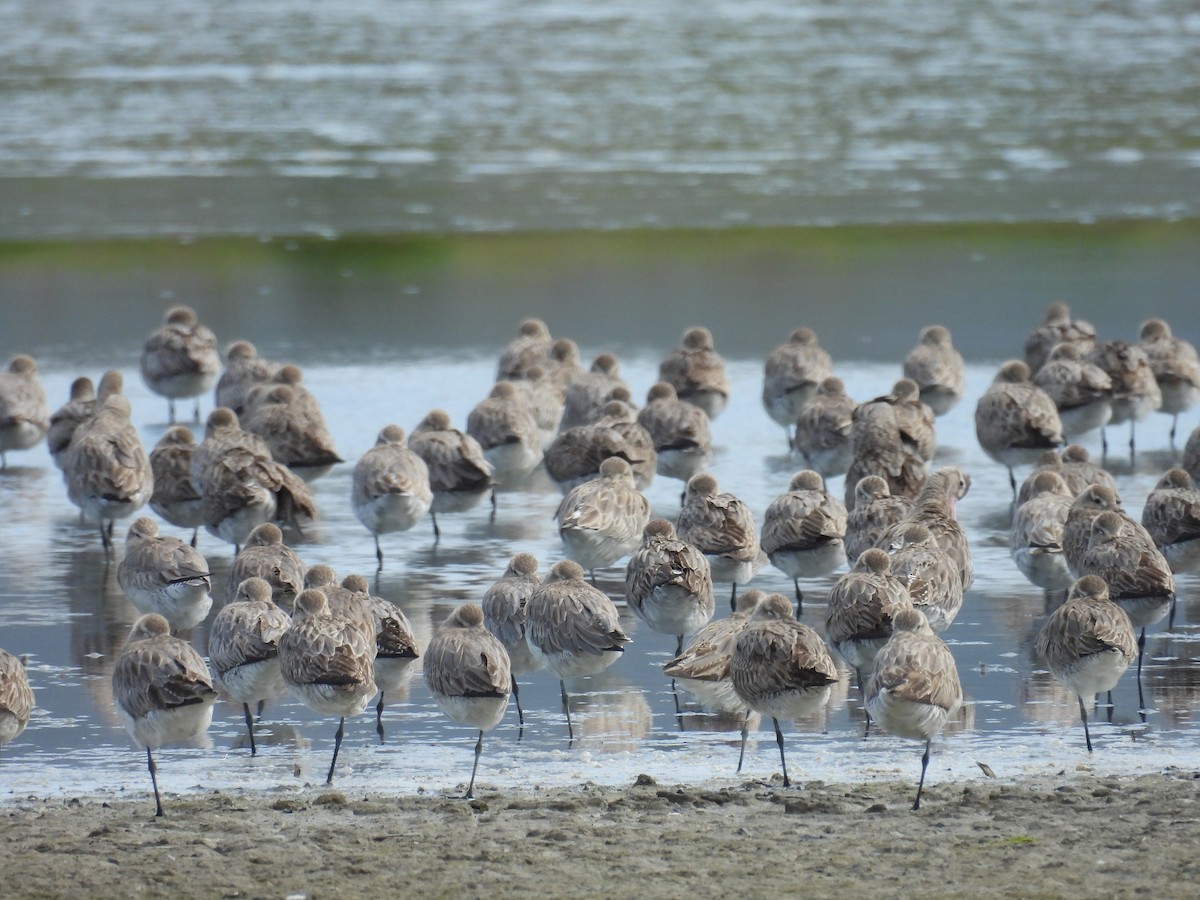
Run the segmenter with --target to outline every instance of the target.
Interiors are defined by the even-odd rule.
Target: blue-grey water
[[[748,226],[936,221],[1082,221],[1195,217],[1200,193],[1200,11],[1188,0],[1090,0],[1065,5],[1005,0],[853,3],[848,0],[730,0],[588,3],[577,0],[406,0],[337,4],[308,0],[256,4],[129,0],[59,3],[3,1],[0,40],[0,237],[172,234],[312,234]]]
[[[707,324],[730,362],[734,397],[715,427],[714,474],[760,515],[799,465],[758,403],[762,358],[797,325],[815,327],[856,399],[885,392],[922,324],[946,323],[970,363],[968,397],[939,423],[940,461],[968,469],[975,487],[959,509],[976,557],[977,582],[948,634],[970,701],[936,757],[930,779],[978,776],[977,761],[1003,776],[1087,765],[1119,772],[1196,764],[1196,577],[1181,577],[1177,625],[1152,629],[1146,661],[1147,711],[1139,715],[1131,678],[1117,689],[1114,723],[1096,727],[1097,754],[1086,757],[1073,701],[1030,655],[1047,604],[1007,558],[1008,475],[978,450],[971,411],[999,361],[1014,355],[1051,300],[1066,300],[1106,337],[1131,339],[1147,315],[1165,316],[1181,336],[1200,342],[1196,298],[1200,275],[1200,14],[1191,2],[975,3],[724,2],[686,3],[473,2],[35,3],[0,3],[0,357],[32,352],[55,407],[76,375],[121,368],[147,446],[162,434],[166,406],[136,376],[141,342],[171,303],[193,304],[222,340],[252,339],[265,355],[302,364],[346,462],[315,484],[320,521],[297,547],[307,562],[372,575],[374,546],[349,509],[350,468],[387,421],[410,428],[433,406],[448,409],[458,424],[490,387],[495,357],[522,317],[537,314],[592,353],[616,349],[639,399],[685,326]],[[0,647],[28,655],[39,707],[27,731],[3,752],[0,781],[7,796],[146,789],[144,764],[113,715],[108,673],[134,615],[90,530],[82,527],[44,448],[11,456],[0,486]],[[625,619],[635,643],[615,668],[578,686],[577,742],[568,748],[555,683],[544,673],[523,680],[529,723],[521,735],[510,717],[488,738],[482,783],[625,781],[640,772],[687,780],[733,777],[736,733],[687,707],[682,722],[660,668],[674,642]],[[558,490],[540,478],[502,497],[495,522],[482,509],[444,520],[440,546],[424,527],[389,539],[377,590],[406,609],[423,642],[456,603],[478,599],[514,551],[531,550],[547,567],[563,555],[551,521]],[[265,711],[263,753],[248,759],[239,709],[219,703],[207,749],[164,750],[160,772],[165,790],[228,785],[287,789],[322,779],[335,727],[288,699]],[[474,736],[438,714],[419,677],[387,708],[385,744],[366,715],[349,724],[337,781],[352,788],[451,789],[466,777]],[[821,722],[801,723],[791,758],[802,777],[842,779],[915,776],[918,747],[881,735],[863,743],[858,697],[845,682]],[[1136,466],[1118,454],[1110,462],[1133,514],[1173,459],[1164,416],[1141,425]],[[200,542],[223,589],[233,549],[204,534]],[[657,514],[674,515],[680,486],[659,478],[648,491]],[[746,772],[766,777],[778,761],[764,729]],[[820,623],[831,577],[807,585],[806,621]],[[768,567],[755,584],[787,592],[791,583]],[[619,600],[620,571],[601,582]]]

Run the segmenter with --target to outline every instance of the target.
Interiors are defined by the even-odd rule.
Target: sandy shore
[[[911,783],[781,785],[746,781],[700,787],[658,784],[644,775],[636,785],[517,790],[479,789],[474,802],[430,794],[400,797],[350,795],[320,786],[274,794],[199,793],[168,796],[165,818],[154,819],[152,799],[11,800],[0,806],[0,861],[5,896],[340,897],[414,893],[423,897],[563,896],[804,895],[1043,896],[1194,895],[1200,870],[1200,773],[1179,771],[1134,777],[1066,775],[1055,781],[946,783],[927,787],[920,812],[911,812]]]

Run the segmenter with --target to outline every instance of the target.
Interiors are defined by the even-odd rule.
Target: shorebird
[[[973,582],[973,564],[972,555],[964,530],[957,520],[957,503],[970,491],[971,479],[965,472],[955,467],[942,467],[930,474],[914,504],[913,511],[907,520],[892,527],[881,536],[880,543],[884,547],[893,542],[908,521],[925,525],[958,567],[964,591],[969,590]]]
[[[687,485],[684,505],[675,524],[679,538],[700,550],[709,560],[713,583],[732,583],[731,606],[736,597],[738,584],[749,583],[766,558],[760,549],[754,517],[747,504],[732,494],[719,491],[717,480],[708,473],[693,476]]]
[[[844,384],[840,378],[831,376],[823,380],[816,391],[801,409],[796,420],[793,447],[803,458],[807,465],[825,477],[835,477],[846,473],[854,457],[854,447],[851,437],[854,412],[858,404],[846,394]]]
[[[613,563],[636,548],[650,517],[650,504],[647,498],[636,489],[629,464],[621,457],[610,457],[601,464],[598,478],[582,483],[571,490],[561,503],[555,515],[566,554],[588,571],[594,584],[596,569]]]
[[[820,577],[831,573],[846,563],[845,543],[847,512],[843,503],[827,492],[821,475],[811,470],[804,470],[792,476],[787,492],[774,499],[764,514],[760,544],[771,564],[793,580],[798,609],[802,609],[803,597],[799,582],[801,578]]]
[[[781,594],[771,594],[762,599],[735,642],[730,664],[730,678],[737,695],[753,710],[772,719],[780,753],[784,788],[790,786],[779,719],[793,719],[814,713],[828,702],[832,685],[838,681],[837,669],[824,643],[817,632],[794,618],[790,601]]]
[[[912,809],[918,811],[930,754],[932,738],[941,733],[947,722],[962,706],[963,694],[954,658],[946,644],[935,635],[920,610],[912,609],[899,611],[894,618],[892,636],[876,655],[866,687],[866,704],[871,718],[888,731],[901,737],[925,740],[920,780]]]
[[[631,640],[621,628],[616,608],[607,595],[585,582],[583,569],[573,561],[565,560],[554,564],[545,581],[535,589],[526,606],[527,627],[526,634],[534,658],[558,677],[564,711],[566,715],[570,740],[575,739],[565,679],[597,674],[615,663]]]
[[[157,613],[166,619],[173,633],[189,629],[204,621],[212,605],[210,568],[204,557],[192,546],[174,537],[159,535],[157,523],[148,517],[139,517],[132,524],[127,534],[124,557],[118,566],[117,577],[120,587],[140,614]]]
[[[792,332],[787,342],[774,349],[767,357],[764,366],[762,402],[769,416],[787,430],[789,450],[792,445],[792,431],[801,410],[824,380],[832,375],[833,364],[829,355],[819,344],[817,336],[810,328],[799,328]]]
[[[975,428],[979,444],[988,456],[1007,467],[1014,496],[1018,490],[1013,470],[1016,466],[1036,463],[1045,450],[1057,448],[1064,443],[1061,420],[1053,400],[1039,387],[1031,382],[1029,366],[1022,362],[1014,360],[1004,363],[990,386],[978,401],[975,413]]]
[[[1108,424],[1115,425],[1128,421],[1130,425],[1130,454],[1132,459],[1135,453],[1135,427],[1137,422],[1147,417],[1162,405],[1162,395],[1148,356],[1140,345],[1117,340],[1113,340],[1096,345],[1085,359],[1108,373],[1113,385],[1112,414]],[[1107,453],[1106,428],[1101,428],[1102,448]]]
[[[190,469],[192,455],[196,447],[193,433],[185,426],[177,425],[169,428],[148,455],[155,485],[149,503],[151,509],[169,523],[178,527],[192,529],[191,546],[196,547],[199,527],[204,523],[202,496],[191,478]]]
[[[894,496],[890,493],[886,480],[878,476],[868,476],[859,480],[854,487],[854,502],[848,513],[845,538],[845,552],[848,560],[857,560],[865,550],[878,546],[882,535],[892,526],[910,516],[914,507],[911,499]]]
[[[606,403],[613,398],[615,391],[623,390],[627,400],[629,395],[629,387],[621,375],[619,362],[614,354],[602,353],[595,357],[588,372],[579,372],[565,388],[564,410],[560,425],[560,430],[590,423],[600,416]]]
[[[478,505],[484,496],[493,490],[492,465],[488,462],[478,441],[469,435],[452,427],[449,415],[444,410],[436,409],[428,413],[409,435],[408,447],[426,463],[433,500],[430,509],[436,541],[441,539],[436,514],[468,511]]]
[[[564,392],[564,401],[566,388],[583,373],[579,349],[577,344],[569,338],[559,338],[552,342],[548,356],[544,364],[545,368],[544,375]]]
[[[1191,432],[1187,441],[1182,455],[1181,466],[1192,476],[1193,480],[1200,479],[1200,425]]]
[[[225,367],[215,387],[215,406],[228,408],[240,415],[245,411],[247,395],[255,385],[270,381],[281,368],[281,363],[260,358],[254,345],[247,341],[236,341],[226,349]]]
[[[1027,338],[1024,349],[1025,361],[1031,372],[1036,372],[1044,365],[1052,349],[1060,343],[1071,343],[1076,345],[1083,354],[1087,354],[1094,346],[1096,333],[1095,328],[1090,322],[1073,318],[1067,303],[1055,302],[1048,307],[1042,325],[1032,331]]]
[[[291,625],[290,616],[273,602],[271,585],[262,578],[252,577],[240,582],[234,594],[233,600],[220,609],[214,619],[208,636],[208,652],[216,687],[230,696],[234,701],[242,704],[252,756],[257,754],[251,705],[259,706],[286,693],[278,656],[278,641]]]
[[[355,515],[373,536],[379,566],[383,565],[383,555],[379,541],[379,534],[409,530],[432,508],[433,498],[428,467],[421,457],[405,445],[405,431],[398,426],[390,423],[380,431],[374,446],[360,458],[353,471],[351,503]]]
[[[894,409],[901,444],[911,453],[919,457],[925,462],[931,462],[936,450],[936,431],[935,416],[931,408],[921,400],[917,383],[910,378],[901,378],[895,382],[890,392],[867,403],[885,403]]]
[[[950,331],[942,325],[930,325],[921,330],[917,344],[907,355],[903,363],[903,375],[918,384],[920,399],[930,407],[936,416],[944,415],[960,400],[965,390],[965,364],[961,355],[953,346]]]
[[[194,310],[186,306],[176,306],[165,312],[163,325],[150,334],[144,344],[141,360],[141,372],[144,382],[152,392],[168,399],[170,425],[175,423],[175,399],[195,398],[194,413],[196,423],[200,421],[200,408],[199,397],[213,387],[221,367],[215,335],[209,328],[201,324]]]
[[[640,490],[650,486],[658,463],[651,434],[637,422],[637,414],[625,401],[611,400],[604,406],[601,417],[590,423],[573,427],[560,432],[545,451],[545,466],[547,472],[565,492],[596,476],[603,461],[611,457],[618,457],[628,462],[633,474],[635,486]]]
[[[65,465],[66,453],[77,427],[92,416],[96,403],[96,390],[90,378],[82,376],[75,379],[70,386],[69,400],[50,415],[49,426],[46,437],[48,448],[56,466],[61,470]],[[113,374],[120,380],[120,375],[114,371]]]
[[[484,613],[477,604],[461,604],[446,619],[430,641],[426,651],[423,670],[426,683],[436,704],[451,720],[478,729],[472,773],[464,799],[473,798],[473,787],[482,750],[484,733],[498,724],[507,708],[512,680],[508,655],[502,643],[484,627]]]
[[[306,567],[299,555],[284,543],[282,532],[276,524],[268,522],[256,526],[250,533],[234,559],[230,570],[229,581],[231,593],[246,579],[256,577],[265,580],[271,587],[273,601],[290,614],[296,597],[305,588],[304,581]]]
[[[1067,601],[1050,616],[1039,633],[1035,645],[1035,653],[1045,661],[1053,677],[1077,695],[1088,752],[1093,752],[1085,699],[1092,700],[1099,692],[1111,692],[1138,652],[1132,624],[1124,609],[1110,599],[1108,585],[1098,575],[1086,575],[1071,586]]]
[[[501,381],[527,377],[527,373],[531,368],[543,366],[549,356],[552,344],[552,338],[546,323],[536,318],[527,318],[520,323],[517,337],[506,345],[500,356],[497,368],[496,380]]]
[[[1079,577],[1091,574],[1099,575],[1108,584],[1110,597],[1127,613],[1134,627],[1139,629],[1137,669],[1139,696],[1141,702],[1141,674],[1146,637],[1146,628],[1165,617],[1175,602],[1175,580],[1168,563],[1145,528],[1122,512],[1115,510],[1104,510],[1093,519],[1086,548],[1079,556],[1075,571]]]
[[[240,548],[254,527],[268,521],[285,521],[299,529],[299,517],[313,518],[316,512],[311,492],[305,482],[273,457],[262,438],[241,428],[236,414],[230,408],[218,407],[208,417],[204,439],[193,451],[190,470],[192,480],[202,495],[205,527],[212,534]]]
[[[537,559],[528,553],[520,552],[511,558],[502,576],[486,590],[481,601],[485,626],[504,646],[510,660],[511,691],[518,715],[519,725],[524,726],[523,711],[520,704],[517,677],[540,668],[540,664],[533,654],[527,639],[527,603],[540,583]]]
[[[1037,471],[1021,490],[1028,497],[1015,511],[1010,532],[1010,555],[1021,572],[1031,583],[1049,593],[1068,590],[1073,580],[1064,553],[1064,530],[1074,498],[1062,477],[1054,471]]]
[[[388,692],[397,692],[406,686],[412,677],[413,664],[420,656],[416,639],[410,621],[400,607],[384,598],[370,593],[368,581],[364,576],[353,574],[345,577],[341,584],[342,591],[329,600],[336,610],[340,605],[345,604],[366,612],[375,636],[374,677],[380,694],[376,707],[376,730],[382,742],[384,736],[382,717]],[[349,592],[352,596],[348,599],[343,592]]]
[[[653,519],[645,526],[641,544],[633,553],[626,569],[625,594],[630,609],[655,632],[677,636],[676,656],[682,652],[684,637],[697,631],[711,619],[716,610],[709,561],[697,548],[679,539],[673,524],[664,519]]]
[[[833,649],[855,672],[858,685],[866,700],[865,676],[870,670],[876,655],[892,634],[894,617],[899,611],[914,608],[904,584],[892,574],[890,557],[882,549],[872,548],[862,554],[851,569],[836,582],[829,595],[825,623],[825,634]]]
[[[759,589],[750,589],[739,595],[735,608],[728,617],[711,621],[687,639],[681,652],[664,665],[664,674],[676,681],[697,699],[706,710],[715,713],[743,714],[748,719],[751,710],[734,690],[730,675],[730,665],[736,640],[748,623],[752,614],[766,594]]]
[[[669,383],[674,387],[679,398],[700,408],[713,420],[724,410],[730,391],[730,383],[726,374],[724,361],[715,349],[712,334],[707,328],[696,326],[687,329],[683,334],[680,344],[660,363],[658,376],[660,381]]]
[[[565,387],[559,384],[541,365],[529,368],[523,375],[512,377],[509,381],[516,391],[519,399],[529,410],[538,426],[541,445],[543,450],[551,444],[558,433],[565,406]]]
[[[852,414],[851,437],[853,457],[845,477],[845,501],[848,509],[855,499],[855,488],[862,478],[873,475],[884,478],[892,495],[913,498],[919,493],[927,475],[924,461],[902,437],[900,423],[895,408],[887,402],[862,403]]]
[[[1043,471],[1052,471],[1063,479],[1072,497],[1076,497],[1092,484],[1100,484],[1117,491],[1116,479],[1103,467],[1090,461],[1089,453],[1084,447],[1071,443],[1059,452],[1048,450],[1039,459],[1039,463],[1022,484],[1017,497],[1018,505],[1027,501],[1030,496],[1029,490],[1035,477]]]
[[[1200,357],[1190,342],[1173,336],[1167,323],[1160,319],[1149,319],[1140,327],[1140,345],[1146,354],[1160,389],[1162,400],[1159,410],[1173,417],[1170,438],[1173,447],[1179,414],[1186,412],[1200,402]]]
[[[488,397],[476,405],[468,415],[466,432],[478,442],[486,459],[492,466],[495,479],[500,485],[519,480],[534,470],[541,461],[543,455],[540,430],[532,412],[520,398],[512,383],[503,380],[494,385]]]
[[[79,507],[85,520],[97,522],[106,555],[111,554],[111,533],[113,520],[133,514],[148,502],[153,492],[153,475],[149,460],[136,429],[130,422],[131,408],[127,398],[116,393],[98,404],[92,418],[80,425],[71,441],[64,471],[69,500]]]
[[[34,447],[45,438],[50,426],[50,412],[45,392],[38,378],[37,367],[33,357],[21,354],[13,357],[6,372],[0,372],[0,469],[7,466],[6,452],[10,450],[22,450]]]
[[[200,654],[186,642],[170,635],[168,621],[157,613],[140,616],[133,625],[124,647],[117,658],[112,673],[112,686],[115,709],[127,732],[139,747],[145,748],[156,804],[156,817],[164,816],[152,751],[166,743],[196,738],[204,733],[211,723],[213,704],[217,697],[208,668]]]
[[[260,385],[252,389],[247,398],[247,410],[240,420],[243,428],[262,437],[270,449],[272,457],[309,481],[328,473],[333,466],[344,461],[337,453],[333,439],[315,402],[308,404],[301,402],[294,388],[286,384],[277,384],[272,386]]]
[[[280,667],[285,682],[292,693],[308,707],[321,714],[339,716],[339,722],[332,759],[325,784],[332,784],[334,770],[344,734],[344,718],[362,713],[376,692],[373,669],[376,647],[375,634],[368,621],[359,615],[334,614],[324,593],[316,589],[306,589],[297,597],[292,625],[278,641]]]
[[[963,604],[963,591],[958,566],[947,552],[941,548],[928,528],[919,522],[909,522],[902,527],[887,551],[891,557],[890,572],[906,589],[914,607],[923,613],[930,627],[936,634],[944,631],[955,619]]]
[[[712,446],[709,417],[697,406],[679,399],[674,387],[668,383],[659,381],[649,389],[646,405],[637,414],[637,421],[650,436],[657,460],[656,471],[658,475],[685,481],[705,470],[711,460]]]
[[[1068,569],[1074,579],[1084,574],[1079,571],[1080,560],[1089,543],[1093,523],[1100,514],[1106,511],[1122,511],[1121,503],[1116,491],[1105,485],[1090,485],[1073,499],[1063,530],[1062,541],[1064,554]]]
[[[1112,418],[1113,384],[1107,373],[1097,365],[1085,361],[1077,345],[1068,343],[1055,345],[1047,361],[1033,376],[1033,383],[1043,389],[1055,404],[1059,414],[1064,438],[1070,438],[1104,426]]]
[[[1194,572],[1200,571],[1200,493],[1189,474],[1182,468],[1172,468],[1162,476],[1144,504],[1141,521],[1175,573]]]
[[[28,678],[24,660],[0,648],[0,748],[20,735],[26,727],[34,704],[34,696]]]

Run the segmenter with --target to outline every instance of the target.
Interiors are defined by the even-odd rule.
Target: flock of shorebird
[[[161,535],[154,518],[134,518],[117,571],[119,585],[140,613],[112,673],[116,709],[136,744],[145,749],[158,815],[163,814],[152,750],[207,730],[219,691],[242,705],[253,755],[255,708],[289,690],[313,710],[340,720],[326,783],[332,782],[346,721],[403,684],[419,654],[430,694],[449,718],[479,731],[467,797],[471,796],[484,740],[514,698],[522,721],[516,677],[542,667],[557,675],[571,736],[567,679],[601,672],[619,659],[627,642],[613,599],[595,586],[594,572],[628,557],[623,599],[648,628],[677,637],[676,654],[663,671],[708,709],[742,716],[742,752],[752,714],[773,718],[785,786],[789,785],[781,723],[821,709],[839,678],[835,655],[855,673],[870,726],[924,741],[918,809],[932,742],[964,702],[953,655],[938,635],[952,624],[973,581],[972,555],[955,510],[972,482],[958,467],[928,469],[936,447],[935,419],[964,397],[964,363],[942,325],[925,327],[891,392],[861,404],[851,400],[812,330],[799,328],[765,359],[762,404],[806,465],[764,512],[760,529],[751,510],[707,472],[712,450],[709,424],[727,405],[729,381],[708,329],[692,327],[663,362],[643,408],[637,409],[614,356],[603,352],[584,370],[572,340],[554,340],[541,320],[527,319],[500,356],[495,386],[458,431],[443,410],[432,410],[410,434],[389,423],[353,469],[351,507],[384,558],[379,536],[411,528],[428,515],[465,511],[542,465],[565,493],[555,516],[565,555],[542,580],[534,557],[519,552],[478,603],[458,606],[422,650],[401,607],[371,593],[367,579],[303,563],[279,527],[299,530],[317,514],[308,483],[342,461],[299,368],[263,360],[245,340],[227,347],[223,368],[213,333],[187,307],[176,307],[145,343],[141,372],[150,390],[167,398],[172,425],[149,454],[141,443],[118,372],[73,382],[68,402],[51,416],[32,358],[17,355],[0,378],[0,453],[46,442],[80,516],[95,524],[110,555],[113,523],[148,506],[164,521],[193,531],[191,543]],[[1031,583],[1066,598],[1041,630],[1036,649],[1053,675],[1077,695],[1089,752],[1087,700],[1112,688],[1136,657],[1139,681],[1146,628],[1173,609],[1176,572],[1200,570],[1200,427],[1189,436],[1180,467],[1164,473],[1137,522],[1123,511],[1112,476],[1069,438],[1128,420],[1133,454],[1135,422],[1158,410],[1177,417],[1200,402],[1200,358],[1159,319],[1145,322],[1139,342],[1097,341],[1094,328],[1055,303],[1026,342],[1024,359],[1005,363],[976,405],[975,424],[980,447],[1009,470],[1014,495],[1010,553]],[[177,634],[210,619],[210,567],[195,547],[199,526],[234,546],[234,597],[211,617],[208,661]],[[34,701],[21,660],[0,650],[0,746],[23,731]],[[833,573],[850,561],[828,596],[823,635],[797,618],[804,600],[799,580]],[[644,488],[656,474],[684,483],[678,520],[653,519]],[[200,442],[175,419],[175,400],[197,399],[215,387],[216,405]],[[767,562],[795,581],[795,597],[739,589]],[[731,585],[731,615],[715,619],[714,583]],[[824,478],[845,476],[844,499],[826,492]],[[1037,466],[1018,490],[1014,467]]]

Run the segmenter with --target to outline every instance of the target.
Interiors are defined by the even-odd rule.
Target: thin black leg
[[[385,692],[381,690],[378,702],[376,707],[377,719],[376,731],[382,744],[385,739],[385,735],[382,717],[385,705]]]
[[[482,750],[483,740],[483,731],[480,730],[474,753],[474,763],[468,788],[463,799],[469,799],[473,798],[473,787]]]
[[[1081,718],[1085,732],[1085,738],[1088,752],[1092,754],[1093,750],[1088,723],[1088,719],[1085,705],[1081,695],[1078,699]]]
[[[931,738],[927,738],[926,744],[922,758],[922,768],[916,797],[912,808],[913,812],[919,810],[922,790],[930,755]]]
[[[173,398],[168,398],[169,410],[169,424],[174,425],[176,421],[175,404]]]
[[[560,684],[561,698],[568,725],[569,741],[573,742],[574,736],[567,691],[565,687],[565,682],[560,678]]]
[[[156,806],[156,817],[162,817],[164,813],[160,797],[156,776],[156,766],[152,756],[151,748],[147,747],[147,756],[148,768],[152,783]]]
[[[430,514],[432,519],[434,536],[435,538],[435,544],[440,542],[440,531],[436,517],[436,513],[431,510]]]
[[[786,760],[784,750],[784,738],[779,724],[778,719],[773,718],[774,727],[781,758],[781,763],[783,774],[783,787],[790,787],[790,782],[786,767]]]
[[[253,717],[248,703],[243,703],[244,715],[248,731],[252,757],[256,755],[256,746],[253,725]]]
[[[749,722],[752,711],[747,708],[741,729],[741,744],[737,769],[738,774],[742,770],[749,728]]]
[[[1142,681],[1142,668],[1146,638],[1145,627],[1140,630],[1137,644],[1138,648],[1138,658],[1136,671],[1139,702],[1139,710],[1142,710],[1144,715],[1145,706]]]
[[[335,735],[335,746],[331,763],[328,773],[326,783],[328,785],[332,784],[333,775],[341,743],[344,736],[344,716],[339,719],[339,728]]]
[[[380,568],[383,566],[383,556],[379,540],[378,535],[375,535],[375,545],[377,561]]]
[[[520,702],[518,685],[515,676],[510,675],[512,695],[515,703],[518,715],[519,725],[523,727],[524,723],[523,712]]]

